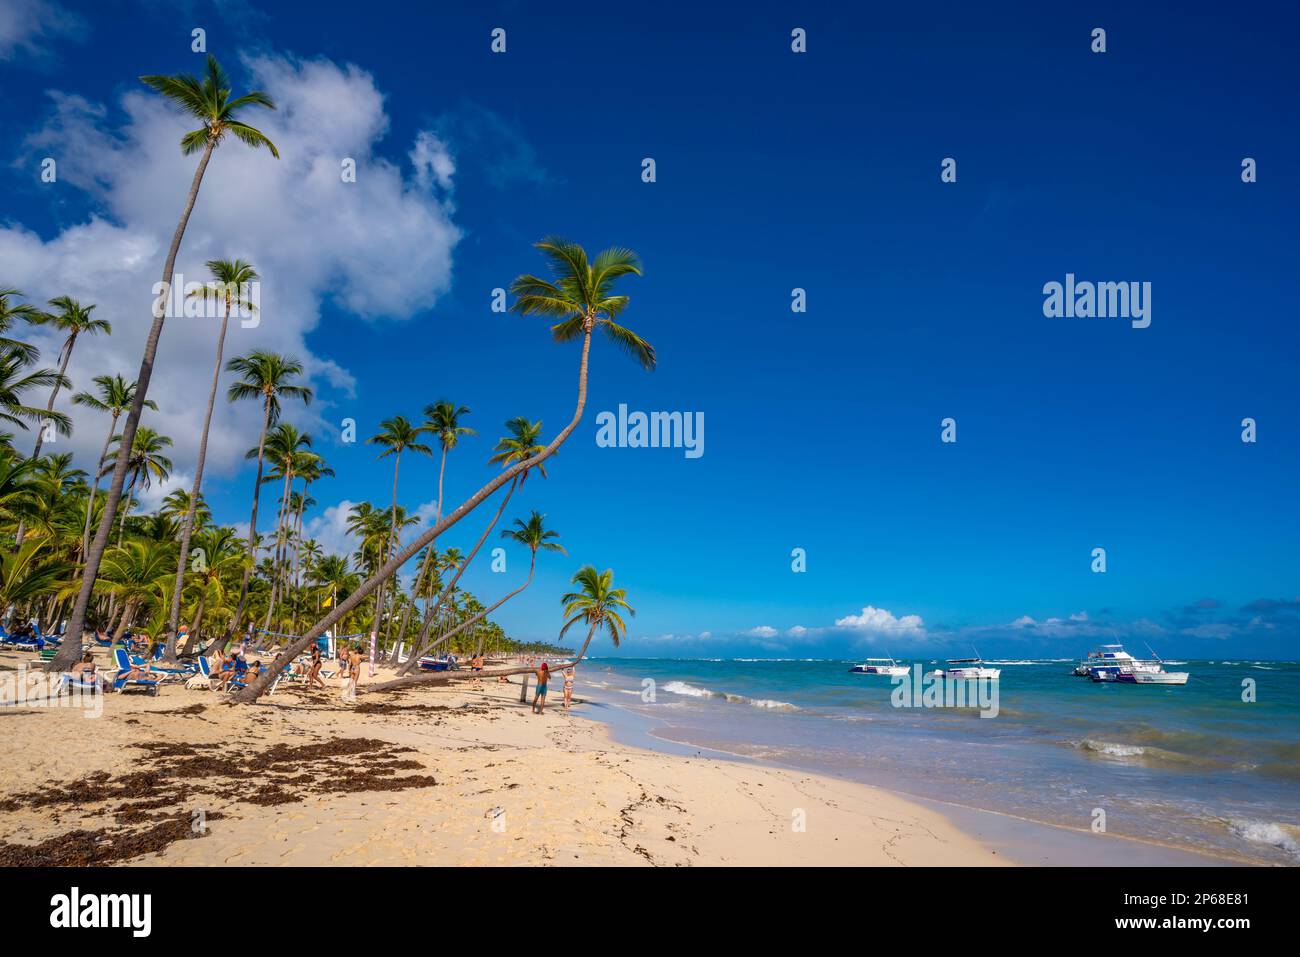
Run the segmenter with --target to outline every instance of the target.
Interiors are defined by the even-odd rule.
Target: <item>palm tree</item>
[[[19,303],[10,301],[24,295],[19,291],[11,287],[0,287],[0,353],[16,351],[22,354],[25,362],[33,362],[39,357],[39,350],[33,345],[25,341],[11,338],[7,334],[15,321],[22,320],[35,323],[41,315],[38,309],[30,303]]]
[[[130,452],[126,457],[130,479],[126,484],[127,498],[126,508],[122,512],[119,531],[118,548],[122,545],[126,520],[131,510],[133,493],[137,490],[148,491],[155,479],[162,483],[168,478],[173,467],[171,460],[162,454],[162,450],[172,445],[172,440],[145,426],[137,430]],[[125,436],[118,436],[114,439],[119,445],[118,457],[122,458],[120,448]],[[108,469],[105,465],[102,473],[107,473]]]
[[[211,419],[214,411],[223,359],[224,345],[232,306],[253,310],[257,308],[246,294],[249,284],[260,278],[251,264],[239,259],[231,260],[213,259],[206,263],[215,281],[190,294],[204,299],[221,303],[223,307],[223,316],[217,339],[215,360],[205,417],[201,432],[194,478],[190,496],[191,508],[186,514],[182,528],[179,557],[168,625],[170,631],[174,633],[178,628],[185,570],[194,524],[193,505],[199,501]]]
[[[187,74],[141,76],[142,82],[180,107],[183,113],[200,121],[202,126],[185,134],[179,142],[184,155],[201,154],[179,222],[171,241],[162,272],[162,290],[170,292],[177,254],[205,172],[214,150],[229,134],[253,149],[264,147],[278,160],[279,154],[274,144],[260,131],[237,118],[247,106],[275,109],[274,101],[264,92],[256,91],[231,99],[231,83],[215,58],[209,54],[203,80]],[[76,655],[88,605],[124,486],[128,464],[126,451],[132,448],[150,382],[166,312],[160,301],[153,307],[153,319],[143,352],[136,395],[124,423],[121,453],[113,471],[103,515],[87,559],[80,589],[66,630],[74,639],[66,642],[50,665],[50,671],[67,669]]]
[[[0,520],[17,523],[36,515],[40,506],[40,487],[35,476],[35,463],[10,451],[0,452]],[[0,615],[5,609],[0,606]]]
[[[202,566],[192,571],[194,590],[198,596],[190,620],[190,629],[186,644],[179,652],[183,655],[191,655],[200,639],[205,615],[228,612],[229,591],[227,585],[232,582],[235,574],[241,571],[246,558],[242,543],[232,528],[217,526],[196,530],[194,541],[203,556]],[[168,643],[174,647],[176,630],[172,628],[173,636]]]
[[[159,596],[161,587],[170,587],[170,570],[175,557],[168,544],[132,539],[113,549],[106,555],[97,584],[103,590],[121,602],[121,615],[111,629],[116,636],[122,634],[123,629],[130,625],[143,607]]]
[[[308,450],[312,442],[311,437],[290,424],[279,422],[268,434],[261,450],[250,450],[247,457],[252,458],[257,451],[261,451],[267,461],[273,464],[272,472],[266,476],[265,481],[282,479],[282,488],[273,541],[272,575],[272,589],[262,630],[268,629],[283,578],[281,560],[286,545],[287,519],[290,512],[291,491],[298,466],[318,457]]]
[[[425,408],[424,412],[426,419],[424,429],[438,436],[441,452],[437,497],[434,524],[441,520],[443,500],[443,482],[448,451],[456,447],[462,436],[477,434],[473,429],[460,425],[460,417],[472,414],[470,409],[445,399],[441,399]],[[427,571],[426,565],[422,564],[417,574],[417,579],[425,576]],[[429,614],[429,605],[426,599],[425,606],[425,615]],[[426,563],[433,550],[428,550],[425,557]]]
[[[47,542],[41,534],[33,533],[25,544],[11,552],[6,549],[0,551],[0,614],[13,605],[24,605],[54,593],[74,569],[71,563],[56,555],[51,555]]]
[[[581,587],[580,591],[567,593],[560,599],[565,606],[563,614],[567,619],[560,632],[562,638],[572,625],[582,622],[589,626],[587,637],[572,665],[581,661],[595,633],[603,626],[617,648],[626,634],[626,625],[619,613],[621,609],[634,617],[636,612],[626,601],[626,589],[613,587],[612,568],[599,573],[594,566],[586,565],[573,575],[572,583]]]
[[[201,530],[211,519],[211,511],[200,495],[196,506],[190,492],[184,489],[175,489],[164,498],[159,509],[159,514],[175,521],[179,530],[185,518],[193,510],[194,531]]]
[[[56,387],[69,384],[56,370],[44,369],[29,372],[25,371],[33,353],[22,349],[14,348],[0,353],[0,421],[8,422],[27,431],[27,422],[38,423],[48,419],[54,425],[60,434],[71,435],[71,422],[65,414],[30,406],[24,404],[24,393],[30,390],[49,387]]]
[[[544,448],[539,442],[542,425],[542,421],[532,422],[522,416],[508,420],[505,424],[510,434],[500,439],[489,462],[501,464],[503,468],[528,460],[538,455]],[[537,468],[544,479],[546,476],[545,463],[538,463]],[[528,473],[528,468],[521,473],[519,483],[522,487]]]
[[[538,466],[564,443],[581,421],[586,402],[590,347],[593,334],[599,328],[608,339],[638,360],[649,371],[657,363],[654,348],[637,334],[615,321],[628,305],[629,297],[613,293],[615,284],[622,277],[641,274],[640,264],[632,251],[615,247],[604,251],[590,262],[582,246],[551,236],[536,245],[551,265],[551,280],[528,275],[518,277],[510,287],[517,298],[512,308],[520,313],[558,320],[550,327],[555,340],[563,342],[582,337],[576,407],[572,419],[548,445],[530,459],[502,471],[456,508],[424,531],[296,641],[289,643],[276,662],[281,668],[399,570],[403,564],[501,488],[532,467]],[[268,689],[274,677],[265,674],[236,695],[234,701],[251,704]]]
[[[248,539],[247,561],[234,616],[226,636],[240,628],[248,594],[249,581],[255,561],[256,526],[260,489],[263,478],[264,455],[268,429],[279,417],[281,410],[280,397],[300,398],[307,405],[312,399],[312,390],[308,387],[293,384],[289,381],[303,373],[302,364],[295,358],[262,351],[254,351],[247,356],[233,358],[227,365],[227,370],[242,375],[242,380],[230,386],[227,395],[228,400],[259,399],[263,406],[263,422],[259,439],[256,474]]]
[[[128,384],[121,375],[99,375],[92,380],[99,389],[98,396],[84,391],[73,396],[72,403],[108,413],[111,417],[110,426],[101,454],[93,472],[94,476],[87,507],[81,554],[85,558],[89,552],[91,520],[100,477],[116,428],[117,421],[123,412],[133,404],[137,388],[135,383]],[[156,411],[158,405],[152,400],[145,400],[143,406]]]
[[[558,538],[558,532],[544,528],[544,515],[534,510],[527,521],[516,519],[514,528],[502,530],[501,537],[526,546],[530,551],[530,564],[528,576],[523,584],[490,606],[483,609],[439,638],[431,647],[435,647],[444,643],[464,629],[476,623],[527,588],[533,579],[537,554],[541,549],[568,554],[563,547],[550,539]]]
[[[66,336],[59,352],[59,377],[53,385],[47,407],[47,415],[52,412],[60,387],[66,381],[66,371],[77,340],[80,335],[111,334],[111,325],[107,320],[91,318],[95,305],[82,306],[79,302],[67,296],[62,296],[48,301],[58,311],[54,313],[42,313],[33,321],[38,324],[51,326],[60,331],[65,332]],[[39,459],[44,437],[44,430],[38,430],[32,458]]]
[[[394,465],[391,516],[391,523],[395,533],[398,504],[398,480],[401,456],[404,451],[410,451],[417,454],[432,455],[432,449],[418,440],[427,429],[414,425],[403,416],[399,415],[381,422],[381,431],[367,440],[368,444],[376,444],[384,447],[378,459],[393,455]],[[386,589],[382,588],[378,592],[374,631],[382,625]],[[381,563],[387,561],[393,540],[391,533],[384,546]]]

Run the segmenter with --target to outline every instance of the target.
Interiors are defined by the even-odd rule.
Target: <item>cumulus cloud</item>
[[[312,352],[305,343],[328,300],[365,319],[402,318],[427,309],[451,287],[453,251],[460,237],[449,192],[454,166],[439,137],[418,133],[405,163],[394,163],[375,152],[389,125],[382,94],[370,74],[356,66],[281,56],[257,56],[244,61],[248,77],[236,86],[265,89],[278,101],[278,111],[253,110],[246,118],[278,144],[281,160],[228,139],[213,155],[176,266],[187,282],[208,279],[207,259],[240,257],[253,263],[262,275],[260,320],[253,328],[231,322],[226,358],[261,348],[298,356],[323,402],[290,413],[300,426],[320,428],[332,396],[349,394],[355,380],[333,357]],[[5,280],[39,302],[63,293],[99,305],[96,314],[113,322],[114,335],[79,341],[68,373],[76,386],[59,398],[77,428],[67,444],[83,464],[97,453],[104,427],[101,417],[68,403],[72,392],[90,387],[93,375],[119,373],[133,380],[151,317],[152,291],[197,161],[178,150],[179,137],[194,125],[153,94],[132,90],[111,109],[76,96],[52,93],[49,120],[26,139],[21,164],[51,156],[58,162],[59,180],[50,190],[82,189],[94,197],[98,212],[46,239],[19,224],[0,225],[0,261],[5,263]],[[195,460],[215,342],[216,320],[173,317],[165,327],[149,394],[161,407],[145,416],[148,425],[173,438],[177,465]],[[220,403],[215,410],[208,453],[209,468],[216,474],[239,466],[261,423],[255,403]],[[58,351],[58,339],[52,332],[34,328],[30,337],[48,359]],[[356,182],[342,182],[343,160],[356,161]]]
[[[908,636],[921,636],[926,634],[921,616],[913,615],[896,616],[888,610],[868,605],[858,614],[852,614],[836,620],[835,625],[840,628],[863,632],[869,634],[878,634]]]
[[[754,627],[745,633],[749,637],[768,639],[776,637],[778,633],[777,629],[766,625]]]

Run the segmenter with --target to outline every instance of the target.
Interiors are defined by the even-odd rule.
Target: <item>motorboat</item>
[[[1098,681],[1114,680],[1121,671],[1148,672],[1155,673],[1162,670],[1158,662],[1138,661],[1119,644],[1100,645],[1095,651],[1089,652],[1088,658],[1077,665],[1073,673],[1078,676],[1089,676]]]
[[[972,658],[952,659],[947,660],[948,668],[937,670],[934,674],[945,679],[964,680],[997,680],[1000,676],[1000,669],[987,667],[981,657]]]
[[[909,675],[909,667],[898,664],[894,658],[888,658],[867,658],[864,662],[849,669],[850,673],[860,674],[881,675],[893,677]]]
[[[1166,672],[1162,670],[1154,673],[1137,671],[1127,672],[1122,672],[1115,677],[1115,682],[1145,685],[1185,685],[1189,679],[1189,672]]]

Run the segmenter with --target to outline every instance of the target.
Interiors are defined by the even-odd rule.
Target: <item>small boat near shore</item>
[[[951,667],[937,670],[933,674],[946,679],[963,680],[996,680],[1000,678],[1000,669],[987,667],[982,658],[949,659],[946,663]]]
[[[1161,670],[1157,663],[1140,661],[1127,652],[1121,644],[1106,644],[1089,653],[1087,659],[1080,662],[1073,671],[1073,675],[1104,681],[1112,680],[1124,669],[1139,671],[1157,672]]]
[[[1189,678],[1189,672],[1167,672],[1163,671],[1157,672],[1121,672],[1114,680],[1119,683],[1149,685],[1185,685]]]
[[[903,665],[899,665],[895,659],[889,658],[868,658],[862,663],[848,669],[850,673],[891,676],[891,677],[906,676],[909,672],[909,668]]]

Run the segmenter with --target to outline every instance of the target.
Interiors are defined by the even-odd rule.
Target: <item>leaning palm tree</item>
[[[241,112],[251,106],[275,109],[271,96],[258,90],[231,99],[231,83],[213,55],[208,56],[206,74],[202,80],[187,74],[142,76],[141,81],[179,107],[183,113],[200,121],[202,126],[183,135],[180,142],[184,155],[201,154],[179,222],[171,240],[162,272],[162,295],[153,307],[153,320],[146,341],[137,382],[139,387],[124,424],[122,449],[114,469],[100,525],[87,558],[81,584],[66,631],[74,638],[66,642],[50,665],[50,671],[66,669],[75,659],[87,610],[125,482],[128,465],[127,450],[131,449],[141,416],[166,315],[162,302],[171,288],[175,262],[205,172],[214,150],[230,135],[253,149],[265,148],[278,159],[278,149],[262,132],[238,119]]]
[[[598,629],[605,628],[617,649],[626,634],[626,625],[619,612],[626,611],[629,616],[635,616],[635,611],[626,601],[626,589],[613,587],[612,568],[599,573],[594,566],[587,565],[577,571],[571,581],[580,587],[581,591],[566,593],[561,599],[565,606],[563,613],[567,620],[560,630],[560,638],[575,624],[580,622],[589,625],[587,636],[573,664],[580,662]]]
[[[118,419],[133,403],[137,387],[135,383],[127,383],[121,375],[99,375],[92,380],[98,388],[98,395],[87,392],[76,393],[72,400],[73,404],[109,413],[111,418],[109,430],[100,456],[93,471],[93,481],[87,506],[81,553],[84,558],[89,552],[91,522],[102,469],[115,433]],[[158,410],[154,400],[145,400],[143,405],[152,410]]]
[[[564,443],[580,423],[585,408],[591,339],[597,330],[649,370],[655,367],[656,355],[652,345],[616,321],[628,305],[629,297],[614,292],[616,282],[623,277],[642,274],[636,255],[627,249],[610,248],[590,262],[583,247],[551,236],[537,245],[552,267],[550,280],[524,274],[510,286],[517,299],[512,309],[521,313],[555,320],[550,332],[558,342],[582,339],[576,407],[571,421],[534,457],[503,470],[461,504],[415,538],[295,642],[289,643],[276,661],[281,668],[398,571],[412,557],[507,484],[512,484],[520,474],[542,463]],[[270,687],[273,677],[266,673],[236,695],[235,702],[252,703]]]
[[[47,407],[47,413],[52,412],[61,385],[66,379],[67,368],[78,337],[82,335],[111,334],[111,325],[107,320],[91,318],[95,305],[84,306],[70,297],[62,296],[49,301],[55,312],[41,313],[35,322],[41,325],[47,325],[66,334],[59,353],[59,378],[53,385]],[[32,458],[39,459],[44,437],[44,430],[38,430]]]
[[[205,417],[201,432],[193,483],[190,495],[191,508],[185,516],[181,532],[180,550],[168,624],[169,630],[174,633],[178,628],[184,584],[184,577],[194,525],[194,506],[199,502],[211,420],[215,405],[223,359],[224,345],[232,306],[255,311],[256,307],[247,294],[249,285],[260,278],[253,266],[241,259],[227,260],[213,259],[206,264],[213,276],[214,281],[189,294],[223,306],[223,315],[217,338],[214,366]]]
[[[537,554],[540,549],[567,554],[562,545],[550,539],[558,538],[558,532],[544,528],[544,515],[534,510],[527,521],[516,519],[513,528],[501,531],[501,537],[526,546],[530,551],[530,565],[528,575],[524,583],[488,607],[484,608],[440,637],[431,647],[437,647],[468,627],[472,626],[528,587],[533,579]]]
[[[247,545],[247,558],[235,613],[226,636],[240,628],[247,601],[250,577],[256,561],[256,529],[260,489],[263,479],[264,457],[268,428],[278,420],[281,410],[280,397],[300,398],[305,405],[311,402],[313,394],[309,387],[294,384],[289,381],[303,373],[302,364],[295,358],[262,351],[254,351],[247,356],[232,358],[227,365],[227,370],[239,374],[243,378],[231,386],[227,393],[228,400],[255,399],[262,401],[263,417],[257,455],[257,464]]]
[[[394,466],[391,513],[390,521],[392,529],[381,554],[381,561],[386,563],[393,543],[393,535],[396,531],[396,523],[398,504],[398,481],[401,456],[406,450],[416,454],[432,455],[432,448],[419,441],[426,429],[413,424],[403,416],[399,415],[381,422],[381,431],[367,440],[367,444],[376,444],[384,449],[377,458],[381,459],[390,455],[394,457]],[[374,627],[375,632],[382,626],[386,589],[381,587],[378,594]]]

